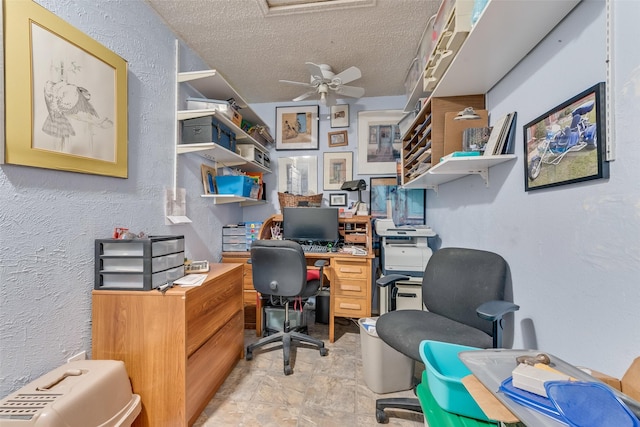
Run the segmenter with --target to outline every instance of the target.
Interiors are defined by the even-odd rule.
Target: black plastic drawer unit
[[[125,240],[119,239],[96,239],[95,244],[95,290],[150,290],[184,276],[184,236],[150,236],[149,238]]]

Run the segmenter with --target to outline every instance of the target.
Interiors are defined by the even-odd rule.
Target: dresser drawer
[[[252,276],[252,265],[247,262],[249,258],[241,257],[231,257],[223,256],[223,263],[236,263],[243,264],[243,286],[245,290],[254,290]]]
[[[334,299],[334,316],[360,318],[365,317],[370,315],[366,301],[364,298],[351,298],[336,296]]]
[[[186,414],[189,426],[193,424],[201,412],[225,380],[226,373],[230,372],[237,361],[241,357],[243,350],[243,315],[239,311],[230,319],[194,353],[187,359],[186,386]]]
[[[242,304],[243,295],[241,276],[233,271],[219,277],[216,281],[214,286],[208,286],[196,287],[188,290],[185,309],[186,323],[186,343],[187,357],[192,354],[209,339],[212,335],[226,324],[235,314],[243,309]]]

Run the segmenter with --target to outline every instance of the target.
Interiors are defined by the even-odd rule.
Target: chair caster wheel
[[[376,421],[381,424],[386,424],[388,421],[388,419],[385,412],[383,410],[377,409],[376,412]]]
[[[328,354],[328,350],[325,348],[320,348],[319,351],[320,351],[320,355],[322,356],[326,356]]]
[[[285,367],[284,365],[284,374],[287,375],[291,375],[293,372],[293,370],[290,365],[286,365]]]
[[[245,360],[250,361],[251,361],[253,357],[252,352],[246,352],[245,359]]]

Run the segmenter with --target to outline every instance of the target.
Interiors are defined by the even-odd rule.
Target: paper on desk
[[[179,279],[174,281],[174,285],[178,285],[184,287],[192,287],[199,286],[203,283],[207,276],[207,274],[189,274]]]

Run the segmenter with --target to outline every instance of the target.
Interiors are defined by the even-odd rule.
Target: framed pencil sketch
[[[330,122],[331,128],[349,127],[349,104],[342,104],[340,105],[335,105],[331,106],[330,113]]]
[[[127,61],[36,3],[29,1],[5,1],[5,72],[6,124],[5,163],[125,178],[128,174],[127,151]]]
[[[339,206],[337,207],[346,206],[347,204],[347,193],[334,193],[329,195],[329,206]]]
[[[215,194],[217,193],[215,185],[216,169],[212,167],[208,166],[204,164],[201,164],[201,171],[204,193],[205,194]]]
[[[342,131],[328,132],[328,144],[329,148],[341,146],[348,146],[348,135],[346,130]]]
[[[400,157],[402,136],[398,124],[405,114],[400,110],[382,110],[380,111],[358,111],[358,174],[391,174],[396,173],[396,162]]]
[[[312,105],[310,106],[276,107],[276,150],[315,150],[319,149],[318,134],[318,129],[319,105]]]
[[[325,152],[323,161],[324,165],[324,169],[323,190],[339,190],[344,182],[352,180],[353,169],[352,165],[353,159],[353,152]]]
[[[524,126],[524,145],[525,190],[528,191],[596,179],[609,178],[609,166],[605,159],[606,152],[605,123],[605,83],[601,82],[586,90],[548,111]]]

